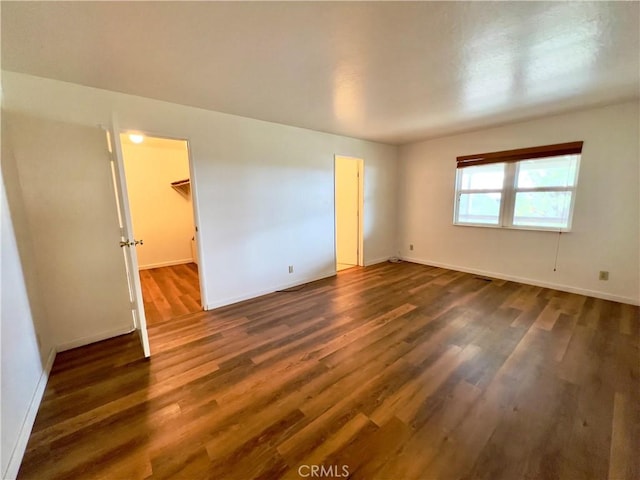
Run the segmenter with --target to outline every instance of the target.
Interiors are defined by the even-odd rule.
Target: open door
[[[117,122],[113,117],[111,128],[107,129],[108,145],[111,156],[111,165],[120,229],[120,246],[123,251],[127,277],[132,315],[135,328],[138,332],[145,357],[150,357],[150,348],[140,281],[136,249],[136,245],[141,244],[143,240],[134,240],[131,216],[129,207],[122,149]]]

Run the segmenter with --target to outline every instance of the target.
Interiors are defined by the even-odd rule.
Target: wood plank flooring
[[[140,277],[146,317],[148,325],[152,325],[190,313],[202,311],[199,286],[198,269],[196,263],[188,263],[179,265],[142,270],[140,272]]]
[[[308,479],[313,472],[362,479],[640,479],[639,312],[637,307],[505,281],[480,279],[468,274],[408,263],[387,264],[349,270],[289,293],[276,293],[209,312],[201,312],[150,327],[152,359],[142,360],[137,338],[133,334],[58,354],[19,474],[20,479]]]

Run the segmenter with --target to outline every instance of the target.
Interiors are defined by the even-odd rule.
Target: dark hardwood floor
[[[144,361],[134,334],[58,354],[18,478],[27,479],[191,479],[310,478],[314,464],[340,478],[344,472],[357,479],[640,479],[639,312],[637,307],[505,281],[487,281],[468,274],[407,263],[352,269],[290,293],[276,293],[209,312],[202,312],[150,326],[152,358]]]
[[[198,266],[194,263],[143,270],[140,271],[140,276],[147,324],[152,325],[190,313],[202,311],[199,286]]]

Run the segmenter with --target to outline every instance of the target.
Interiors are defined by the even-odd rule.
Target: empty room
[[[30,2],[0,1],[2,114],[0,475],[4,479],[201,480],[345,478],[384,480],[515,479],[591,479],[632,480],[640,478],[640,95],[640,2]]]

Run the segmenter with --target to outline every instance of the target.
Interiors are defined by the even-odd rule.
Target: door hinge
[[[112,161],[111,154],[112,156],[113,152],[111,137],[111,133],[109,129],[107,127],[100,125],[105,131],[106,133],[107,139],[107,143],[108,151],[110,155],[110,161]]]

